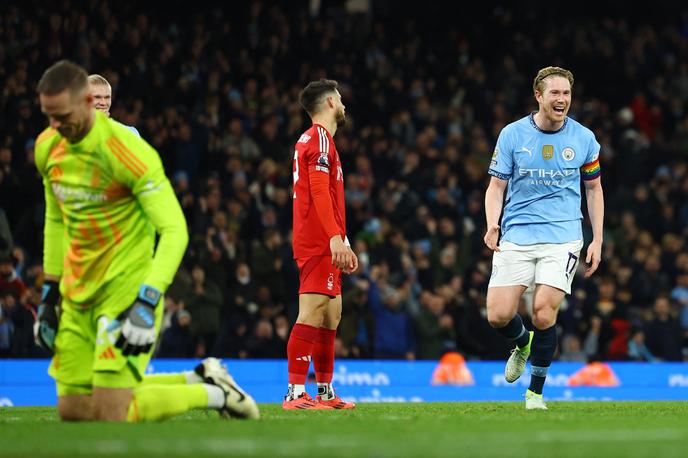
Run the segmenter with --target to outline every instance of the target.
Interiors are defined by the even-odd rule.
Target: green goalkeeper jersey
[[[186,249],[188,236],[185,219],[157,152],[145,141],[120,124],[96,111],[93,127],[81,141],[72,145],[53,128],[47,128],[36,138],[35,161],[44,183],[46,203],[44,258],[44,273],[61,277],[60,288],[62,296],[77,307],[87,308],[103,300],[102,294],[113,285],[129,285],[134,281],[151,286],[162,292],[169,286]],[[155,250],[156,230],[161,236]]]

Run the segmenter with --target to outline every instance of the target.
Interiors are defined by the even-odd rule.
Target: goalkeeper
[[[45,71],[38,85],[41,110],[48,117],[49,127],[40,134],[36,143],[36,165],[44,181],[46,203],[44,253],[45,282],[35,330],[38,344],[54,354],[48,373],[56,380],[59,418],[66,420],[142,421],[163,419],[196,408],[215,408],[224,416],[258,418],[258,410],[254,401],[235,382],[218,360],[209,358],[188,373],[144,376],[160,326],[162,314],[162,296],[178,267],[188,242],[185,220],[157,153],[150,145],[122,125],[95,110],[85,70],[70,61],[60,61]],[[56,307],[61,299],[59,319]],[[160,237],[155,250],[156,231]]]

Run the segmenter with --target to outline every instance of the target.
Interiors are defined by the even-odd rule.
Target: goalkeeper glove
[[[122,350],[122,354],[126,356],[130,355],[135,356],[150,351],[156,338],[155,319],[155,308],[161,296],[159,291],[147,285],[143,285],[140,289],[137,297],[133,304],[118,316],[117,322],[122,323],[119,337],[114,346]]]
[[[41,302],[38,307],[38,311],[36,320],[34,324],[34,336],[36,344],[43,348],[51,354],[54,354],[54,350],[55,340],[58,329],[59,322],[56,307],[60,298],[59,283],[55,281],[50,280],[43,283]]]

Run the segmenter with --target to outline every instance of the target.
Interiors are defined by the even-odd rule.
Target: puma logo
[[[529,149],[525,147],[521,147],[520,152],[527,152],[532,158],[532,148]]]

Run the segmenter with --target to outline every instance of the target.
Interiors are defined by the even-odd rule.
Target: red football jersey
[[[293,166],[293,250],[295,259],[314,256],[330,255],[329,239],[338,232],[344,240],[346,235],[344,181],[340,159],[331,135],[323,126],[315,124],[302,134],[295,146]],[[318,186],[323,182],[322,178],[329,179],[329,194]]]

